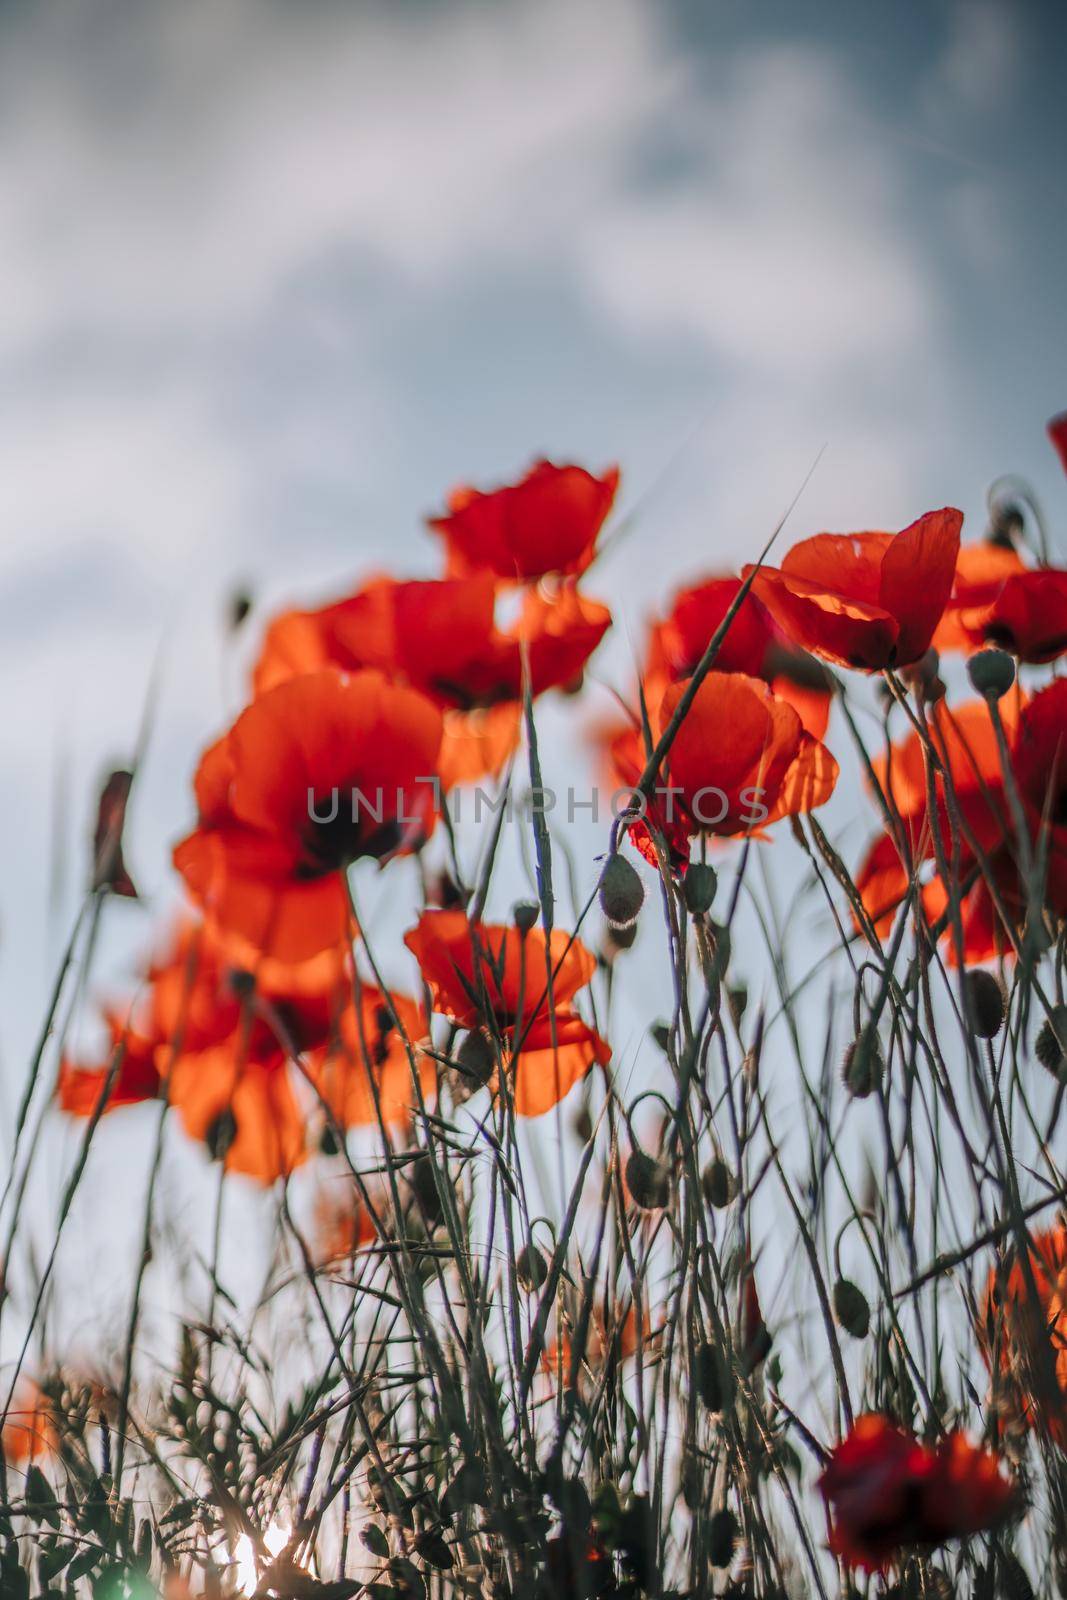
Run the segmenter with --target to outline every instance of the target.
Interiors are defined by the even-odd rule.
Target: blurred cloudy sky
[[[221,618],[231,585],[248,580],[263,604],[327,593],[369,566],[428,573],[438,553],[419,523],[454,481],[499,482],[542,451],[598,467],[617,459],[639,524],[596,578],[623,624],[603,670],[625,677],[628,644],[648,606],[689,573],[750,558],[826,445],[791,528],[900,527],[931,505],[960,504],[979,533],[986,482],[1006,468],[1026,473],[1052,509],[1062,556],[1067,494],[1042,426],[1067,400],[1064,325],[1065,9],[1021,0],[804,6],[748,0],[535,0],[531,4],[86,0],[79,6],[0,4],[0,679],[4,755],[0,810],[0,1043],[8,1080],[20,1077],[82,872],[94,787],[105,763],[128,758],[155,665],[163,688],[132,820],[132,864],[152,908],[172,894],[167,849],[191,816],[188,781],[197,750],[240,701],[241,671],[223,652]],[[142,908],[114,906],[112,922],[132,947],[151,924]]]

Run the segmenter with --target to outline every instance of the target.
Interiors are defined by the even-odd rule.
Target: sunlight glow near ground
[[[236,1592],[242,1595],[251,1596],[259,1585],[259,1568],[253,1543],[248,1534],[241,1534],[234,1548],[234,1561]],[[263,1546],[272,1558],[280,1554],[290,1540],[290,1530],[285,1524],[273,1520],[264,1532],[262,1539]]]

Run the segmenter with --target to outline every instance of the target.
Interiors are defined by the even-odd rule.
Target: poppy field
[[[124,828],[138,769],[111,773],[101,792],[84,895],[20,1089],[0,1218],[0,1319],[18,1356],[0,1371],[0,1596],[108,1600],[749,1597],[1067,1595],[1067,994],[1067,574],[1051,564],[1049,528],[1067,523],[1067,487],[1048,519],[1020,483],[991,493],[985,527],[939,507],[892,531],[802,532],[803,503],[730,571],[696,569],[679,590],[650,596],[628,679],[608,682],[596,662],[615,617],[600,585],[602,555],[642,531],[620,512],[621,471],[539,461],[502,487],[456,489],[426,524],[437,577],[354,574],[349,593],[229,623],[249,658],[241,707],[226,728],[209,728],[188,789],[188,829],[173,845],[173,893],[123,989],[93,971],[101,926],[139,892]],[[65,1348],[63,1249],[103,1151],[137,1147],[143,1183],[111,1161],[138,1247],[115,1265],[122,1315],[91,1355]],[[172,1197],[179,1167],[209,1221],[203,1239],[183,1239]],[[67,1157],[46,1172],[52,1210],[43,1226],[36,1198],[55,1127]],[[235,1286],[234,1257],[264,1249],[256,1293]],[[1067,472],[1067,415],[1047,430]],[[259,1244],[241,1238],[254,1205]]]

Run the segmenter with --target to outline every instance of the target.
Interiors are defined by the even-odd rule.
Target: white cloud
[[[669,91],[652,12],[627,0],[610,10],[546,0],[537,7],[452,7],[403,13],[391,8],[270,8],[244,0],[129,12],[101,8],[97,23],[116,52],[85,53],[81,30],[28,42],[29,61],[10,50],[0,80],[10,130],[0,162],[0,265],[8,291],[0,334],[15,349],[63,329],[64,320],[105,326],[112,335],[185,333],[262,316],[286,282],[325,251],[357,246],[418,282],[460,262],[528,250],[580,211],[583,192],[598,193],[621,136]]]
[[[732,361],[806,383],[848,365],[906,361],[929,336],[936,297],[928,263],[922,260],[903,226],[898,154],[885,149],[863,118],[854,90],[843,70],[824,54],[803,48],[762,49],[737,64],[723,93],[708,100],[695,125],[698,162],[672,190],[657,201],[633,194],[621,198],[615,214],[590,242],[590,269],[609,303],[636,325],[692,333]]]
[[[1018,8],[1014,14],[999,0],[957,0],[952,8],[948,46],[937,72],[937,88],[954,100],[972,109],[992,112],[1010,97],[1015,85],[1021,57]]]

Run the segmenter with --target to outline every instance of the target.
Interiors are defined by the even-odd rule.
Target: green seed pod
[[[985,1039],[993,1039],[1003,1025],[1005,1013],[1005,998],[1003,989],[997,978],[988,971],[978,969],[966,974],[965,983],[968,1003],[976,1036]]]
[[[536,1246],[523,1246],[516,1260],[516,1273],[521,1284],[528,1290],[535,1290],[542,1287],[548,1276],[548,1268],[543,1256]]]
[[[692,1380],[700,1400],[711,1414],[718,1415],[724,1410],[727,1394],[723,1364],[717,1348],[709,1342],[702,1342],[695,1348]]]
[[[465,1037],[454,1057],[456,1067],[466,1077],[481,1085],[486,1084],[492,1076],[496,1066],[496,1055],[492,1042],[486,1034],[480,1030],[471,1030]]]
[[[589,1142],[593,1134],[593,1120],[588,1107],[583,1105],[576,1111],[573,1121],[573,1129],[576,1136],[583,1145]]]
[[[621,951],[630,949],[635,942],[639,928],[636,921],[628,927],[616,928],[609,925],[606,931],[606,942],[605,955],[609,963]]]
[[[650,1210],[666,1208],[670,1198],[670,1170],[666,1165],[639,1148],[635,1148],[628,1157],[625,1169],[626,1185],[634,1201],[640,1208]]]
[[[686,1453],[682,1459],[679,1476],[681,1492],[687,1507],[693,1512],[699,1509],[705,1497],[704,1473],[699,1457],[691,1453]]]
[[[635,923],[642,906],[645,895],[644,885],[636,870],[627,859],[617,852],[609,857],[602,874],[599,887],[599,899],[602,910],[609,924],[614,928],[626,928]]]
[[[724,976],[728,969],[731,953],[731,940],[729,928],[724,924],[712,924],[715,944],[715,968],[720,977]]]
[[[210,1124],[205,1135],[205,1142],[212,1160],[224,1161],[237,1135],[237,1121],[232,1109],[224,1109]]]
[[[857,1339],[864,1339],[869,1331],[870,1319],[870,1309],[866,1298],[856,1284],[842,1276],[835,1283],[833,1289],[833,1308],[836,1319],[843,1329]]]
[[[846,1051],[843,1066],[843,1081],[850,1094],[857,1098],[865,1098],[877,1089],[884,1077],[885,1065],[876,1029],[872,1024],[866,1024]]]
[[[689,865],[683,880],[683,896],[688,911],[695,916],[708,913],[713,904],[717,888],[717,875],[715,869],[708,864],[696,862]]]
[[[975,691],[990,700],[999,700],[1012,686],[1015,680],[1016,670],[1014,661],[1004,650],[988,649],[975,654],[968,662],[968,676]]]
[[[724,1569],[730,1565],[736,1548],[738,1528],[736,1520],[730,1509],[724,1507],[714,1513],[709,1522],[708,1537],[709,1558],[712,1566],[719,1569]]]
[[[706,1201],[713,1209],[723,1209],[733,1201],[737,1192],[737,1180],[731,1169],[721,1157],[714,1157],[703,1170],[701,1181],[703,1193]]]
[[[1035,1052],[1040,1062],[1048,1071],[1061,1080],[1067,1077],[1067,1006],[1058,1005],[1053,1007],[1041,1028],[1035,1044]]]
[[[521,934],[527,934],[537,925],[541,914],[540,907],[536,902],[523,900],[515,903],[512,909],[512,917],[515,925]]]
[[[660,1020],[651,1025],[649,1031],[651,1037],[664,1054],[668,1054],[671,1035],[671,1029],[669,1024]]]
[[[727,988],[727,998],[731,1014],[735,1027],[739,1027],[747,1008],[748,1000],[748,987],[744,984],[737,984]]]

